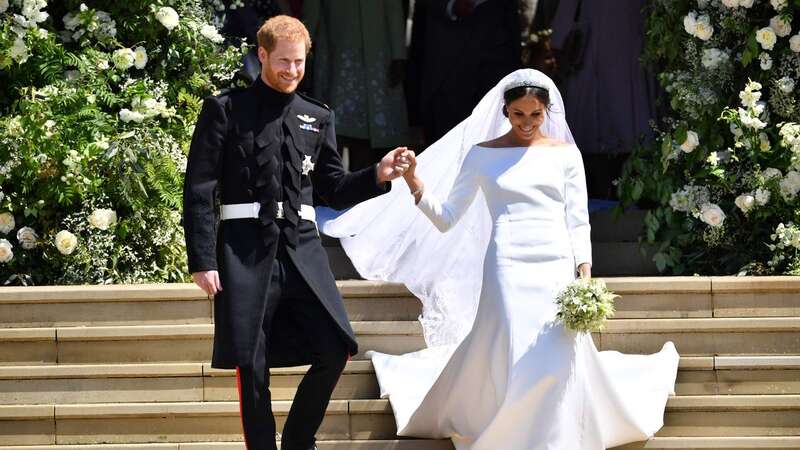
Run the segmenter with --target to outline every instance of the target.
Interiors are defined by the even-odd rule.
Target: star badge
[[[314,123],[317,119],[306,114],[301,114],[303,115],[297,115],[296,117],[302,121],[309,124],[312,123]]]
[[[314,169],[315,165],[312,161],[311,156],[306,155],[303,161],[302,162],[302,173],[303,175],[307,175]]]

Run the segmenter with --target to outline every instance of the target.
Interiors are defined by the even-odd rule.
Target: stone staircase
[[[191,285],[0,288],[0,450],[138,449],[157,450],[243,450],[234,373],[209,368],[212,333],[212,302]],[[658,350],[665,340],[673,340],[682,356],[675,397],[669,399],[664,428],[649,442],[626,445],[621,449],[800,449],[800,279],[787,277],[766,278],[684,277],[676,278],[607,278],[609,287],[623,296],[617,302],[618,315],[594,339],[600,349],[646,354]],[[453,450],[448,440],[398,439],[389,403],[378,398],[378,388],[371,363],[360,355],[348,363],[318,434],[320,450]],[[344,281],[339,284],[362,349],[397,353],[420,349],[424,344],[417,321],[420,305],[402,286],[362,281]],[[271,384],[279,429],[305,368],[274,369]]]

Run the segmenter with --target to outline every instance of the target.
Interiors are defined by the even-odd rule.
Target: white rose
[[[681,150],[686,153],[690,153],[696,149],[699,145],[699,138],[697,133],[691,130],[687,132],[687,137],[685,141],[680,145]]]
[[[685,17],[683,22],[685,31],[689,34],[694,36],[696,28],[697,21],[696,20],[696,12],[691,12]]]
[[[112,61],[115,66],[116,67],[121,70],[126,70],[133,66],[135,62],[135,56],[134,51],[128,48],[124,48],[115,51],[112,56]]]
[[[739,5],[739,0],[722,0],[723,5],[729,8],[737,8]]]
[[[224,37],[220,34],[214,26],[209,24],[204,24],[200,29],[200,33],[205,37],[211,41],[218,44],[222,43],[224,41]]]
[[[17,235],[17,239],[20,243],[23,249],[30,250],[34,248],[38,240],[38,236],[33,228],[27,227],[23,227],[18,230]]]
[[[781,194],[784,199],[788,201],[794,198],[800,189],[800,173],[794,170],[787,173],[786,177],[781,180],[779,184]]]
[[[166,6],[168,7],[161,7],[156,13],[156,17],[159,22],[166,28],[170,31],[175,28],[178,24],[180,19],[178,14],[173,8]]]
[[[735,200],[735,204],[743,213],[747,213],[754,207],[755,203],[755,199],[753,195],[749,194],[743,194],[738,196]]]
[[[768,70],[772,68],[773,62],[772,58],[771,57],[768,53],[761,53],[759,57],[760,62],[760,66],[762,70]]]
[[[791,32],[791,23],[785,20],[780,16],[774,16],[770,21],[770,26],[774,31],[776,35],[780,37],[784,37],[788,36]]]
[[[0,239],[0,263],[6,263],[10,262],[13,258],[13,254],[12,247],[11,243],[6,239]]]
[[[751,8],[753,5],[755,0],[739,0],[739,5],[745,8]]]
[[[0,0],[0,13],[4,13],[8,8],[9,5],[8,0]]]
[[[55,245],[59,252],[65,255],[69,255],[73,253],[77,246],[77,237],[69,231],[61,230],[55,237]]]
[[[138,69],[142,69],[147,65],[148,59],[147,53],[145,48],[139,45],[134,51],[134,66]]]
[[[117,217],[116,212],[110,209],[96,209],[91,214],[88,219],[89,223],[95,228],[102,230],[106,230],[117,223]]]
[[[755,192],[755,199],[756,203],[760,206],[764,206],[769,202],[771,195],[770,191],[762,188],[758,188]]]
[[[5,213],[0,214],[0,233],[7,234],[14,229],[16,225],[15,220],[13,214],[7,212],[3,212]]]
[[[776,11],[780,11],[787,7],[788,5],[788,0],[771,0],[770,2],[773,7]]]
[[[713,27],[711,26],[709,17],[705,15],[701,15],[697,20],[695,27],[695,36],[704,41],[708,41],[713,35],[714,31]]]
[[[767,50],[772,50],[777,40],[777,37],[774,30],[770,27],[766,27],[757,31],[756,36],[757,42],[761,45],[762,49]]]
[[[726,216],[722,210],[718,205],[710,203],[706,203],[701,206],[701,220],[709,225],[713,227],[718,227],[722,226]]]
[[[796,53],[800,53],[800,34],[796,34],[798,35],[793,36],[790,39],[790,47],[792,51]]]

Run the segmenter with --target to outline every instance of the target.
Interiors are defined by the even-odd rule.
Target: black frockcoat
[[[190,150],[184,188],[184,224],[190,273],[218,269],[223,290],[214,298],[215,332],[212,366],[218,368],[251,367],[268,300],[266,295],[277,248],[286,241],[279,239],[288,222],[274,219],[278,200],[294,200],[311,206],[314,192],[334,208],[343,209],[388,191],[390,184],[378,184],[375,166],[351,174],[343,169],[336,147],[333,112],[323,105],[301,95],[279,93],[258,79],[249,87],[206,98],[195,129]],[[288,253],[308,284],[339,327],[352,355],[357,353],[357,344],[315,225],[312,221],[300,220],[297,229],[298,241],[295,248],[287,247]],[[269,367],[310,364],[304,339],[295,318],[279,307],[272,322],[268,339]],[[218,220],[218,204],[254,203],[262,204],[259,219]],[[308,156],[315,166],[306,175],[302,173],[303,160],[308,170]]]

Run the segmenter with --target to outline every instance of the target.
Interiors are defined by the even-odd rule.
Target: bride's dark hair
[[[545,105],[545,110],[550,111],[551,105],[549,91],[541,87],[535,86],[519,86],[514,88],[509,89],[504,92],[504,100],[505,104],[503,108],[504,115],[508,116],[506,106],[518,99],[527,96],[533,96]]]

